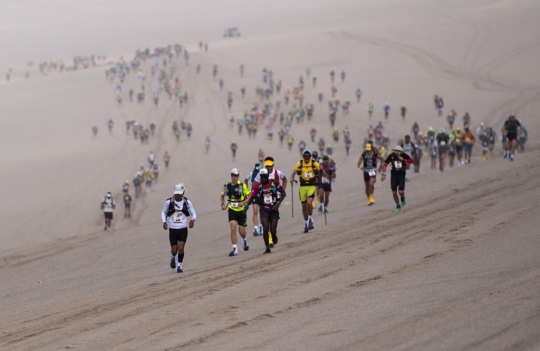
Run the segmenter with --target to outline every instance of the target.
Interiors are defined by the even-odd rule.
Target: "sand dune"
[[[539,310],[538,205],[540,147],[534,136],[540,128],[536,115],[540,112],[538,6],[532,2],[482,1],[368,1],[224,2],[207,0],[176,3],[86,1],[77,5],[62,0],[48,7],[30,2],[4,2],[0,36],[11,49],[0,54],[1,67],[13,67],[13,81],[1,83],[0,158],[4,177],[0,243],[0,348],[8,350],[111,349],[191,350],[284,349],[289,350],[538,349]],[[288,175],[300,157],[296,145],[292,153],[267,140],[261,127],[255,140],[228,128],[229,117],[240,116],[256,102],[255,86],[262,86],[262,67],[270,68],[285,87],[294,87],[308,66],[318,78],[317,88],[306,82],[305,102],[316,104],[314,121],[291,126],[295,141],[309,141],[309,130],[314,126],[328,142],[332,138],[325,100],[330,97],[330,70],[347,72],[346,82],[336,81],[339,97],[353,102],[349,116],[338,115],[337,127],[351,129],[352,151],[347,158],[342,142],[335,152],[338,171],[325,226],[323,215],[315,213],[315,231],[304,235],[296,187],[280,210],[279,241],[271,255],[265,255],[262,238],[249,235],[250,250],[229,259],[230,242],[226,213],[219,209],[219,192],[234,166],[245,176],[255,164],[259,147],[276,158],[276,167]],[[494,156],[484,163],[477,146],[471,165],[431,171],[425,157],[419,174],[414,174],[406,189],[408,208],[395,214],[389,182],[376,181],[375,206],[366,207],[362,177],[356,165],[368,127],[383,119],[383,103],[388,101],[393,109],[385,129],[394,143],[408,133],[416,120],[423,130],[447,126],[433,109],[432,94],[439,93],[445,98],[446,108],[471,113],[474,129],[481,120],[499,131],[510,110],[517,112],[531,135],[526,151],[512,163],[501,157],[499,142]],[[70,59],[77,54],[106,52],[110,59],[131,58],[136,49],[180,42],[190,49],[190,64],[174,59],[190,100],[182,107],[162,94],[157,108],[149,96],[158,83],[150,74],[151,60],[142,67],[148,79],[145,103],[128,102],[127,90],[141,85],[135,74],[128,75],[123,85],[124,101],[119,107],[114,94],[115,83],[105,79],[105,67],[41,75],[34,68],[24,79],[26,60]],[[185,273],[178,275],[168,268],[169,243],[160,222],[160,210],[177,182],[184,182],[199,217],[186,243]],[[132,177],[152,150],[160,161],[165,150],[171,154],[171,169],[162,172],[152,192],[134,201],[131,220],[122,218],[121,184]],[[118,204],[112,230],[104,233],[99,203],[106,192],[111,190]],[[156,134],[145,146],[126,133],[125,121],[157,125]],[[177,143],[170,127],[182,118],[194,125],[193,137]],[[223,39],[222,32],[227,26],[239,26],[241,38]],[[397,112],[402,102],[409,108],[405,124]],[[233,163],[229,145],[234,140],[240,147]],[[376,105],[373,120],[368,118],[366,106],[371,101]],[[231,112],[227,112],[227,91],[235,97]],[[208,135],[212,141],[209,154],[205,154],[203,140]],[[364,91],[360,104],[355,102],[354,91],[359,87]],[[197,49],[199,39],[209,43],[208,53]],[[116,125],[110,134],[105,124],[110,117]],[[218,78],[212,78],[212,64],[219,64]],[[325,103],[317,102],[317,92],[324,91]],[[241,62],[247,67],[243,79],[238,72]],[[98,136],[92,137],[91,126],[98,125]],[[240,96],[240,87],[246,86],[246,98]],[[54,16],[60,6],[64,16]]]

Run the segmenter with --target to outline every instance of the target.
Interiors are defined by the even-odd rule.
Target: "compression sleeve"
[[[191,213],[191,217],[195,222],[196,220],[197,216],[191,201],[189,200],[187,200],[187,203],[189,211]]]
[[[163,208],[162,211],[161,215],[162,219],[162,223],[166,222],[167,218],[167,215],[166,215],[168,211],[170,200],[166,200]]]

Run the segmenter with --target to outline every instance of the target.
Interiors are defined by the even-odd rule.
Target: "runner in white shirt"
[[[171,247],[171,259],[170,264],[171,268],[175,268],[177,273],[182,273],[183,269],[182,264],[184,256],[184,249],[188,233],[188,227],[193,228],[196,218],[196,213],[190,200],[183,196],[186,189],[183,183],[179,183],[174,188],[174,196],[166,200],[161,214],[164,231],[169,229],[169,236]],[[188,222],[188,216],[191,216],[191,220]]]
[[[253,213],[252,220],[253,218],[254,230],[253,235],[258,236],[263,234],[262,229],[262,224],[259,223],[259,206],[257,203],[253,203],[251,207]],[[255,181],[255,177],[259,174],[258,173],[261,168],[261,163],[256,163],[253,170],[249,172],[244,181],[245,185],[249,187],[250,181],[252,188]]]
[[[109,231],[111,227],[111,222],[113,219],[113,211],[116,207],[116,205],[112,196],[111,192],[107,192],[106,196],[104,197],[102,202],[101,205],[101,209],[102,209],[104,213],[105,221],[104,229],[105,231]]]

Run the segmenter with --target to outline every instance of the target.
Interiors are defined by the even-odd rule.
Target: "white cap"
[[[174,194],[181,194],[183,195],[186,189],[183,183],[178,183],[180,184],[175,185],[174,190]]]
[[[233,168],[231,171],[231,174],[238,175],[240,175],[240,173],[238,169],[237,168]]]
[[[259,172],[259,175],[268,175],[268,170],[266,168],[262,168]]]
[[[445,133],[445,129],[444,128],[440,128],[439,133]]]

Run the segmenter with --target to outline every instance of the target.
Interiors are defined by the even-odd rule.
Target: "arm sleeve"
[[[196,221],[197,216],[191,201],[187,199],[188,209],[191,214],[192,219],[195,221]]]
[[[415,163],[414,162],[414,161],[408,154],[404,154],[402,155],[406,162],[406,163],[411,164]]]
[[[162,211],[161,215],[162,219],[162,223],[166,222],[167,218],[166,213],[167,213],[170,201],[171,200],[166,200],[163,208]]]
[[[221,195],[225,196],[225,188],[227,183],[224,183],[226,184],[222,187],[221,191]]]

